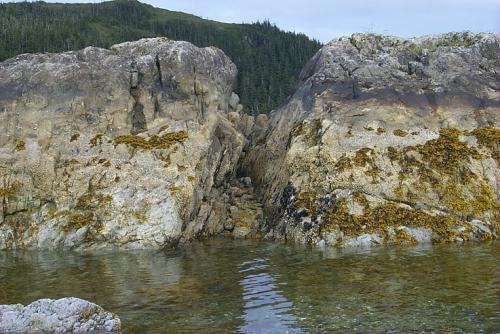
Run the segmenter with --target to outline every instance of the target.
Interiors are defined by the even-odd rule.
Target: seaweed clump
[[[70,139],[70,142],[73,142],[78,140],[80,136],[80,134],[76,133],[72,135]]]
[[[16,139],[15,147],[15,151],[22,151],[26,149],[26,143],[22,140],[18,139],[17,141]]]
[[[403,243],[413,243],[412,237],[397,229],[403,225],[413,227],[419,227],[431,229],[435,233],[437,237],[434,241],[439,242],[451,242],[455,240],[458,235],[453,227],[462,224],[459,220],[449,216],[432,215],[422,210],[418,210],[404,207],[394,203],[390,203],[373,208],[370,207],[364,195],[360,193],[353,193],[353,200],[359,203],[364,209],[363,215],[355,215],[350,213],[347,204],[347,199],[343,199],[337,200],[336,205],[327,209],[325,219],[325,224],[321,231],[339,230],[347,236],[355,237],[367,233],[377,233],[383,236],[386,240],[390,239],[389,230],[396,228],[396,240],[402,239]],[[466,239],[467,235],[461,235],[462,239]]]
[[[417,241],[402,226],[417,227],[429,229],[433,232],[435,242],[445,243],[455,241],[458,236],[466,241],[469,237],[468,228],[460,230],[456,226],[467,226],[455,217],[448,215],[434,215],[420,209],[415,209],[395,203],[388,203],[372,208],[364,193],[355,192],[348,198],[333,199],[329,198],[320,198],[312,192],[298,193],[288,207],[288,215],[293,218],[297,225],[303,218],[308,217],[304,222],[305,230],[311,230],[315,226],[319,235],[333,231],[339,231],[347,237],[357,237],[364,234],[378,234],[384,238],[385,242],[392,242],[404,244],[413,244]],[[363,213],[359,215],[350,212],[349,203],[355,203],[363,208]]]
[[[70,212],[66,217],[66,225],[64,225],[63,229],[67,232],[71,230],[77,230],[83,227],[93,225],[97,222],[94,219],[93,214],[89,212],[85,213],[75,212]]]
[[[305,142],[312,146],[318,145],[321,137],[319,133],[322,128],[322,124],[320,119],[316,119],[309,122],[304,121],[295,125],[292,130],[292,136],[295,137],[303,136]]]
[[[66,232],[75,231],[87,226],[92,227],[98,232],[102,230],[102,223],[100,223],[95,220],[93,212],[89,211],[85,212],[76,210],[64,210],[60,211],[51,210],[49,213],[49,219],[56,219],[63,218],[62,226],[62,230]],[[87,234],[87,240],[89,237]]]
[[[113,197],[108,194],[99,194],[92,192],[88,192],[78,198],[76,205],[76,209],[92,209],[101,208],[105,206],[113,201]]]
[[[482,158],[481,154],[474,147],[470,147],[467,143],[460,140],[459,137],[462,133],[460,130],[452,128],[441,128],[439,138],[427,141],[425,144],[408,147],[406,151],[414,150],[422,156],[422,160],[428,162],[431,168],[447,174],[454,174],[460,168],[460,164],[463,163],[468,162],[470,158],[478,160]]]
[[[135,219],[140,223],[138,224],[144,224],[146,223],[148,219],[148,215],[146,211],[147,210],[141,209],[137,210],[134,210],[132,214]]]
[[[96,134],[89,142],[89,145],[90,143],[91,147],[95,147],[95,146],[103,144],[102,143],[102,139],[103,135],[101,134]]]
[[[171,132],[161,136],[154,135],[148,139],[146,139],[140,136],[132,135],[124,135],[115,137],[114,141],[116,145],[120,144],[124,144],[131,147],[136,148],[147,150],[156,149],[166,149],[177,143],[181,143],[185,141],[188,137],[188,133],[185,131],[179,131],[177,132]]]
[[[492,210],[498,210],[499,206],[496,202],[495,195],[488,185],[486,180],[480,178],[470,169],[469,164],[472,159],[479,160],[483,157],[477,149],[460,140],[460,136],[468,134],[461,130],[452,128],[444,128],[439,131],[441,135],[436,139],[430,140],[423,144],[414,146],[410,146],[400,151],[394,148],[388,148],[388,155],[391,161],[398,161],[401,166],[400,179],[407,179],[416,174],[418,181],[413,183],[414,187],[420,191],[414,192],[409,191],[405,194],[401,184],[393,191],[400,200],[416,200],[416,196],[420,193],[427,194],[431,188],[438,197],[441,204],[448,208],[451,214],[463,220],[472,218]],[[486,131],[482,133],[489,144],[494,137],[494,132]],[[418,157],[412,154],[410,152],[418,153]]]
[[[475,136],[480,146],[488,148],[492,153],[492,157],[498,161],[500,158],[500,129],[489,127],[485,128],[479,128],[472,131],[468,134]]]
[[[409,134],[405,131],[400,129],[397,129],[393,131],[393,134],[400,137],[405,137]]]
[[[372,149],[367,147],[357,150],[353,159],[353,164],[358,167],[364,167],[368,165],[371,169],[364,171],[365,175],[373,177],[373,182],[375,182],[375,177],[379,175],[380,170],[376,164],[373,156],[376,152]]]
[[[19,184],[15,183],[2,187],[0,187],[0,198],[11,198],[15,196],[18,191],[19,187]]]

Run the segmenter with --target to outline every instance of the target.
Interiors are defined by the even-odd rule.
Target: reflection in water
[[[245,309],[243,317],[245,324],[238,329],[242,333],[304,333],[300,330],[293,327],[296,323],[296,319],[292,314],[293,303],[288,300],[277,287],[277,280],[280,276],[268,274],[265,270],[268,266],[267,262],[270,261],[266,258],[256,258],[256,259],[242,263],[240,272],[247,275],[239,282],[244,289],[243,298],[245,302]]]
[[[74,296],[90,300],[119,315],[123,322],[125,333],[338,333],[408,333],[416,330],[420,333],[498,333],[500,328],[500,309],[498,299],[500,292],[500,242],[457,245],[442,245],[429,247],[385,248],[360,251],[335,251],[261,242],[219,240],[193,244],[184,249],[156,252],[151,251],[78,253],[32,252],[0,252],[0,304],[29,303],[37,299]]]

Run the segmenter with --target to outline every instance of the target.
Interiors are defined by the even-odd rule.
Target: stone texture
[[[234,176],[240,155],[247,142],[243,131],[250,132],[251,117],[239,114],[239,99],[232,91],[237,73],[236,67],[222,51],[213,47],[198,48],[189,43],[153,38],[115,45],[108,50],[90,47],[80,51],[57,54],[24,54],[0,63],[0,249],[39,248],[65,248],[80,249],[109,247],[132,248],[155,248],[168,247],[204,235],[222,233],[228,212],[225,190]],[[240,118],[249,125],[240,126]]]
[[[26,306],[20,304],[12,305],[0,305],[0,332],[5,333],[78,333],[97,332],[118,333],[121,329],[121,321],[113,314],[106,311],[100,306],[78,298],[64,298],[59,300],[43,299],[34,302]]]
[[[443,35],[408,39],[386,36],[358,34],[334,40],[323,47],[303,69],[298,89],[285,105],[271,115],[269,129],[255,131],[241,167],[244,174],[250,175],[262,199],[267,216],[271,223],[267,238],[292,240],[308,243],[344,246],[377,244],[457,241],[497,237],[499,228],[499,207],[498,196],[500,184],[499,157],[500,136],[499,67],[499,36],[490,34],[452,33]]]

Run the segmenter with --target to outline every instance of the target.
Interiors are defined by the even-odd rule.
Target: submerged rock
[[[106,311],[100,306],[78,298],[64,298],[59,300],[43,299],[34,302],[26,306],[20,304],[14,305],[0,305],[0,332],[5,333],[78,333],[95,332],[118,333],[121,329],[121,323],[119,318],[115,315]]]
[[[264,137],[253,141],[242,164],[244,171],[252,177],[253,185],[260,190],[267,215],[272,222],[268,238],[292,240],[308,243],[344,246],[389,244],[394,243],[442,242],[492,238],[498,236],[500,216],[498,195],[500,183],[500,85],[498,62],[500,55],[500,37],[492,34],[454,33],[409,39],[369,34],[359,34],[334,40],[323,47],[303,69],[299,88],[284,106],[270,116],[270,128],[259,135]]]
[[[239,99],[232,91],[237,72],[236,67],[222,51],[212,47],[200,49],[189,43],[173,41],[163,38],[151,38],[112,46],[109,50],[92,47],[79,51],[56,54],[23,54],[0,64],[0,249],[39,248],[64,248],[81,249],[109,247],[130,248],[155,248],[172,246],[200,236],[221,233],[229,216],[226,189],[233,178],[240,155],[246,143],[245,135],[239,130],[240,124],[251,124],[250,117],[240,113]],[[231,124],[229,114],[237,117]]]

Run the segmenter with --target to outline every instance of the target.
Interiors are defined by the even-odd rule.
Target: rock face
[[[0,305],[0,332],[5,333],[38,333],[42,332],[51,333],[76,333],[97,332],[118,333],[121,329],[121,322],[116,316],[97,305],[81,299],[75,298],[64,298],[59,300],[43,299],[34,302],[27,306],[19,305]]]
[[[499,229],[500,154],[499,36],[484,34],[461,33],[409,39],[375,35],[358,35],[337,39],[326,45],[304,68],[297,92],[269,118],[263,114],[255,118],[244,114],[237,95],[232,92],[237,70],[232,62],[217,48],[198,48],[188,43],[158,38],[118,44],[108,50],[90,47],[80,51],[57,54],[22,55],[0,63],[0,249],[33,248],[163,248],[196,238],[220,234],[241,238],[257,236],[265,229],[269,238],[337,246],[470,240],[496,237]]]
[[[435,241],[458,241],[496,237],[499,230],[500,138],[499,65],[500,53],[500,36],[484,34],[457,33],[405,40],[400,38],[375,35],[360,35],[334,40],[322,48],[303,70],[298,90],[283,107],[272,115],[269,129],[253,134],[252,145],[242,165],[243,172],[251,176],[263,199],[266,213],[273,221],[268,237],[317,244],[347,246]]]
[[[85,248],[116,247],[124,248],[165,247],[200,236],[224,232],[230,204],[225,190],[230,187],[241,152],[246,143],[243,124],[253,124],[250,117],[239,113],[241,107],[232,89],[237,73],[235,65],[217,48],[198,48],[188,43],[156,38],[114,45],[109,50],[91,47],[80,51],[57,54],[19,55],[0,64],[0,249],[33,248]]]

